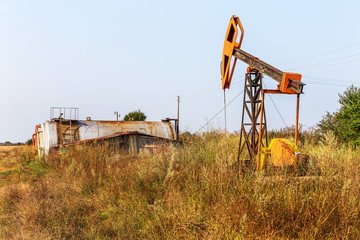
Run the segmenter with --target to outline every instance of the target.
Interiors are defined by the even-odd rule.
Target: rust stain
[[[77,144],[90,143],[95,141],[99,141],[104,140],[121,136],[134,134],[138,133],[136,131],[133,131],[129,132],[120,132],[113,134],[101,137],[95,138],[79,141],[77,141],[69,143],[64,144],[60,144],[56,147],[68,146],[77,145]]]
[[[131,135],[133,134],[140,135],[145,138],[163,139],[161,141],[174,141],[177,139],[174,125],[170,122],[161,122],[129,121],[109,121],[75,120],[57,119],[59,120],[48,121],[41,126],[36,134],[38,140],[36,143],[39,154],[43,154],[41,149],[45,149],[45,156],[51,148],[54,147],[68,146],[78,144],[110,139],[116,137],[120,137],[124,135]]]

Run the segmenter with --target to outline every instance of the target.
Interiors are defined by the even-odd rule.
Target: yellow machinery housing
[[[297,146],[292,142],[287,139],[281,138],[276,138],[271,141],[269,147],[265,148],[263,148],[261,156],[261,163],[260,170],[264,169],[265,164],[267,159],[270,158],[270,162],[275,166],[277,167],[288,166],[295,166],[296,168],[296,154],[298,151]]]

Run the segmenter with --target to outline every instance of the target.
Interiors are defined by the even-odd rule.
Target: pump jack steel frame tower
[[[295,145],[297,144],[298,130],[299,102],[299,98],[303,91],[303,87],[305,84],[301,82],[301,74],[295,73],[283,72],[276,68],[240,49],[243,40],[244,30],[239,18],[234,15],[230,20],[225,38],[221,65],[222,87],[224,90],[230,86],[237,59],[242,61],[249,65],[245,80],[244,96],[242,118],[238,156],[238,161],[240,161],[241,154],[246,145],[250,158],[250,163],[256,164],[256,171],[261,170],[260,156],[261,154],[261,148],[264,144],[262,140],[264,134],[266,139],[265,143],[268,147],[267,130],[264,102],[265,93],[272,94],[288,94],[297,95],[296,117],[295,140]],[[266,74],[279,83],[276,90],[262,89],[262,74]],[[246,111],[251,122],[245,122],[244,117]],[[241,31],[239,42],[236,42],[239,27]],[[230,68],[231,60],[233,56],[235,57],[233,63],[231,70]],[[241,141],[244,136],[244,142]]]
[[[261,95],[262,87],[262,74],[258,72],[249,72],[245,75],[244,94],[243,103],[242,118],[240,134],[239,148],[238,152],[238,156],[237,160],[240,161],[240,156],[246,146],[250,159],[244,164],[251,164],[250,160],[255,158],[258,151],[259,137],[259,129],[260,127],[259,118],[261,111],[262,93]],[[265,135],[266,141],[266,146],[268,146],[267,130],[265,112],[264,114],[264,120],[262,123],[262,135]]]

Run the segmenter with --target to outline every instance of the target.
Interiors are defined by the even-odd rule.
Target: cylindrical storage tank
[[[168,122],[162,122],[140,121],[79,121],[78,131],[79,141],[91,139],[105,136],[121,132],[129,132],[136,131],[140,133],[146,134],[163,138],[172,139],[176,139],[176,134],[175,129],[172,123]]]

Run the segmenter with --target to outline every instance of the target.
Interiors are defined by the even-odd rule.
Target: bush
[[[347,143],[353,146],[360,146],[360,89],[352,85],[342,94],[339,94],[339,102],[341,106],[339,110],[333,113],[327,112],[323,118],[318,124],[318,126],[323,134],[328,131],[333,131],[337,138],[342,142]]]
[[[123,121],[145,121],[147,117],[144,113],[140,111],[140,108],[138,111],[134,111],[129,113],[124,117]]]
[[[33,145],[33,143],[32,139],[28,139],[25,143],[27,145]]]
[[[313,127],[311,127],[306,129],[305,130],[303,125],[299,123],[298,134],[298,141],[300,141],[300,143],[304,143],[305,141],[309,141],[313,144],[315,144],[319,142],[321,135],[319,130]],[[293,126],[278,129],[274,130],[268,131],[268,135],[269,139],[278,138],[285,138],[290,139],[294,142],[295,134],[295,125],[291,125]]]

